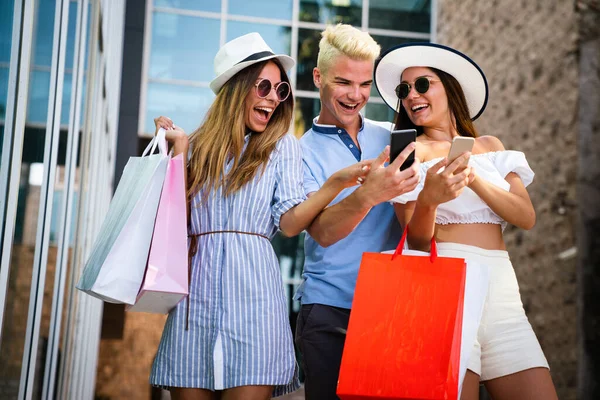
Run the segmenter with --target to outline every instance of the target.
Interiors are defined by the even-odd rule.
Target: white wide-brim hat
[[[210,82],[209,86],[216,95],[223,85],[231,78],[240,71],[249,66],[256,63],[271,59],[278,59],[286,72],[295,65],[295,61],[289,55],[274,54],[273,50],[268,46],[259,33],[253,32],[234,39],[226,43],[217,53],[214,60],[214,66],[216,78]]]
[[[430,43],[411,43],[394,47],[386,51],[376,63],[374,74],[375,85],[385,103],[395,111],[399,100],[395,91],[396,87],[400,84],[403,71],[410,67],[432,67],[443,71],[453,76],[459,83],[464,93],[468,107],[471,119],[474,120],[480,116],[486,107],[488,98],[488,86],[486,78],[480,67],[471,59],[457,50],[442,45]]]

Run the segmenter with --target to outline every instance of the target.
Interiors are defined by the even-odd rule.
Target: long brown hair
[[[244,138],[248,130],[245,124],[245,101],[265,65],[269,62],[276,63],[281,73],[281,80],[289,83],[289,79],[280,62],[275,58],[249,66],[239,72],[223,85],[207,113],[202,125],[190,135],[191,156],[188,166],[188,198],[192,199],[202,188],[204,201],[212,191],[224,187],[226,197],[236,192],[253,179],[259,170],[263,173],[271,153],[275,148],[277,141],[285,135],[290,125],[293,111],[293,96],[291,95],[275,109],[264,132],[251,135],[246,149],[243,154]],[[233,164],[228,175],[224,172],[226,162],[233,157]]]
[[[429,67],[440,79],[444,87],[448,100],[448,106],[451,113],[454,117],[453,123],[455,123],[454,127],[460,136],[478,137],[479,135],[470,117],[468,107],[464,93],[458,81],[451,75],[435,68]],[[399,101],[399,109],[396,114],[395,123],[395,129],[416,129],[418,135],[423,134],[423,127],[414,125],[410,119],[400,100]]]

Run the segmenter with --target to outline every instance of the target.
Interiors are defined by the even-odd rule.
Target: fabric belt
[[[197,252],[197,238],[201,236],[209,235],[214,234],[220,234],[231,233],[249,235],[258,236],[263,238],[267,240],[271,240],[265,235],[257,233],[240,231],[232,230],[220,230],[218,231],[212,231],[194,234],[188,234],[188,238],[190,238],[188,253],[188,295],[186,299],[187,303],[186,308],[186,325],[185,330],[187,331],[189,327],[190,298],[191,294],[191,276],[192,260]]]

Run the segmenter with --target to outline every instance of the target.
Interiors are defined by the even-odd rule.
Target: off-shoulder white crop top
[[[474,166],[477,176],[507,191],[511,190],[510,185],[504,178],[511,172],[518,174],[526,187],[533,181],[534,174],[522,152],[505,150],[471,155],[469,165]],[[436,223],[444,225],[451,224],[487,223],[500,224],[503,230],[508,224],[491,210],[488,206],[477,194],[467,187],[457,198],[437,206]],[[414,190],[392,199],[391,202],[404,203],[416,200],[424,185],[425,176],[428,169],[442,158],[436,158],[420,164],[420,182]]]

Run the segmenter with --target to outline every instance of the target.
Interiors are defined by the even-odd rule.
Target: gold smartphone
[[[455,159],[465,152],[471,152],[474,146],[475,138],[471,137],[460,136],[456,136],[453,140],[451,147],[448,154],[448,164],[452,163]]]

